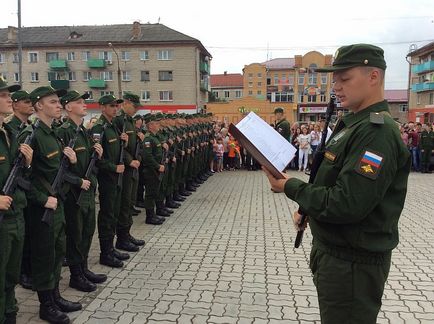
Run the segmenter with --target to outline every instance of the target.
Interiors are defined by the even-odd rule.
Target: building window
[[[307,98],[309,103],[316,102],[316,95],[308,95],[307,97],[309,98]]]
[[[420,105],[420,101],[421,97],[419,93],[417,95],[417,105]]]
[[[262,73],[257,73],[257,77],[260,78],[262,78]]]
[[[219,98],[219,92],[217,91],[212,91],[212,94],[216,99]]]
[[[88,81],[92,79],[92,75],[90,71],[84,71],[83,74],[83,79],[84,81]]]
[[[102,91],[100,92],[101,96],[101,97],[107,95],[114,95],[114,91]]]
[[[6,55],[4,53],[0,53],[0,63],[5,63],[6,59]]]
[[[31,82],[39,82],[39,76],[38,72],[31,72]]]
[[[103,71],[105,72],[101,72],[100,77],[102,79],[106,81],[113,81],[113,72],[111,71]]]
[[[172,91],[159,91],[160,102],[161,101],[173,101],[173,95]]]
[[[150,81],[150,75],[149,71],[141,71],[141,81]]]
[[[110,61],[111,63],[112,59],[112,52],[110,51],[102,51],[100,52],[99,53],[99,57],[100,59],[104,59],[106,61]]]
[[[93,92],[91,91],[85,91],[85,93],[89,94],[89,98],[86,100],[93,100],[94,99],[93,96]]]
[[[321,73],[321,84],[327,84],[327,81],[328,77],[327,73]]]
[[[19,63],[19,53],[13,53],[13,63]]]
[[[158,53],[158,60],[172,60],[173,56],[173,51],[171,50],[159,50]]]
[[[57,52],[47,52],[46,55],[46,62],[49,62],[54,60],[58,60],[59,58],[59,53]]]
[[[235,93],[235,97],[237,98],[241,98],[242,96],[242,91],[240,90],[236,90]]]
[[[274,74],[274,85],[278,85],[279,83],[279,78],[278,74]]]
[[[249,82],[248,85],[249,87],[253,87],[253,82]]]
[[[327,99],[325,94],[321,94],[320,97],[320,101],[322,102],[326,102]]]
[[[225,98],[229,98],[230,96],[230,91],[224,91],[224,96]]]
[[[309,85],[316,85],[317,83],[317,73],[309,73]]]
[[[434,103],[434,94],[432,91],[429,96],[429,105],[433,105]],[[408,108],[407,109],[408,111]]]
[[[18,83],[19,81],[20,83],[19,73],[14,73],[14,82]]]
[[[144,61],[145,60],[149,60],[149,52],[147,51],[141,51],[140,54],[140,60]]]
[[[70,61],[75,61],[75,52],[68,52],[67,55],[67,60]]]
[[[144,101],[150,101],[150,91],[142,91],[141,94],[141,100]]]
[[[299,73],[298,80],[298,84],[300,85],[304,85],[304,83],[305,73]]]
[[[121,60],[124,61],[129,61],[131,57],[130,52],[126,51],[121,51]]]
[[[129,71],[122,71],[122,81],[131,81],[131,79]]]
[[[58,72],[48,72],[48,81],[60,80],[60,76]]]
[[[288,74],[288,85],[293,85],[294,83],[294,75],[292,74]]]
[[[251,90],[249,90],[248,93],[249,96],[253,95],[253,91]]]
[[[172,71],[159,71],[159,81],[172,81],[173,79],[173,75]]]
[[[36,52],[30,52],[28,53],[29,63],[37,63],[38,61],[38,53]]]
[[[89,61],[87,60],[91,59],[91,52],[89,51],[84,51],[81,53],[81,57],[83,61]]]
[[[262,86],[262,82],[257,82],[257,86],[260,87]]]
[[[248,76],[250,78],[254,77],[253,76],[253,73],[249,73]]]
[[[69,72],[68,73],[68,80],[71,81],[76,81],[76,72],[72,71],[71,71]]]
[[[408,111],[408,105],[406,104],[399,104],[399,112],[403,113]],[[430,101],[433,97],[433,94],[431,92],[430,97]],[[431,103],[432,105],[432,100]]]
[[[257,92],[257,95],[261,95],[262,93],[261,89],[260,91],[259,89]]]
[[[298,97],[298,102],[301,103],[305,100],[304,99],[303,93],[301,93],[298,95],[299,99]]]

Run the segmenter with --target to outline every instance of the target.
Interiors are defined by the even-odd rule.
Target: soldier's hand
[[[294,226],[297,231],[302,230],[304,231],[306,229],[308,221],[308,217],[305,217],[303,224],[301,224],[301,220],[302,216],[297,212],[294,212],[293,217],[293,222]]]
[[[273,176],[269,170],[268,170],[264,167],[262,167],[262,169],[265,173],[271,185],[272,190],[275,192],[280,193],[284,191],[285,184],[289,178],[287,174],[282,173],[284,179],[278,179]]]
[[[56,210],[57,208],[57,198],[55,197],[49,196],[47,201],[44,206],[44,207],[49,209]]]
[[[184,156],[186,152],[185,151],[181,151],[181,155]]]
[[[99,159],[101,159],[103,154],[103,149],[101,145],[102,144],[96,143],[94,146],[94,148],[97,154]]]
[[[176,163],[176,157],[173,157],[172,160],[173,163]]]
[[[11,205],[13,200],[10,196],[0,195],[0,210],[7,210],[9,209]]]
[[[63,152],[68,158],[71,164],[73,164],[77,163],[77,159],[75,151],[71,148],[66,146]]]
[[[19,148],[20,152],[22,152],[23,155],[25,159],[25,163],[27,167],[31,165],[33,154],[33,149],[27,144],[21,144]]]
[[[161,174],[162,173],[165,171],[165,166],[164,165],[160,165],[158,170]]]
[[[187,153],[190,154],[191,153],[191,149],[187,149]]]
[[[192,147],[191,150],[192,151],[194,152],[195,151],[195,147]]]
[[[163,143],[162,146],[166,151],[167,149],[168,151],[169,147],[167,143]]]
[[[144,134],[142,132],[138,132],[140,133],[137,133],[137,135],[141,142],[142,141],[144,140]]]
[[[174,143],[173,139],[169,139],[168,142],[172,145]]]
[[[140,161],[136,160],[132,160],[129,166],[133,168],[138,169],[140,165]]]
[[[125,133],[121,133],[120,137],[124,142],[128,142],[128,135]]]
[[[125,169],[125,167],[122,163],[121,165],[116,165],[116,173],[123,173]]]
[[[81,189],[85,190],[85,191],[89,190],[91,183],[89,180],[83,179],[82,180]]]

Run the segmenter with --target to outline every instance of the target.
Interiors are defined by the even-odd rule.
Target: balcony
[[[106,66],[106,61],[103,59],[89,59],[87,62],[88,67],[91,68],[105,68]]]
[[[49,63],[49,67],[52,69],[67,69],[67,61],[65,60],[51,60]]]
[[[204,92],[207,92],[209,90],[208,87],[208,82],[206,81],[200,81],[200,90]]]
[[[412,72],[416,74],[418,74],[431,71],[434,70],[434,59],[433,61],[429,61],[422,64],[416,65],[415,64],[412,68]]]
[[[412,91],[414,92],[418,92],[434,90],[434,82],[424,82],[426,83],[421,83],[413,84],[412,87]]]
[[[104,88],[106,87],[106,83],[105,80],[101,79],[92,79],[88,81],[88,86],[91,88]]]
[[[202,73],[209,74],[209,64],[205,62],[200,62],[200,70]]]
[[[49,83],[51,83],[51,87],[52,87],[57,90],[61,89],[65,89],[65,90],[69,89],[70,83],[70,81],[68,80],[53,80]]]

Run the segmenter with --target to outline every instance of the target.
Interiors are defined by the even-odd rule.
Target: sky
[[[113,24],[131,24],[135,21],[155,23],[159,22],[171,28],[200,40],[212,55],[211,73],[241,73],[244,65],[264,61],[271,58],[293,57],[315,50],[325,54],[334,54],[339,46],[357,43],[372,43],[385,49],[385,57],[388,67],[386,73],[386,89],[406,89],[408,85],[408,77],[409,65],[405,59],[412,44],[419,48],[434,40],[434,0],[371,0],[357,1],[330,0],[326,1],[316,0],[305,1],[277,0],[272,1],[220,0],[214,2],[194,0],[150,0],[96,1],[82,0],[66,1],[63,9],[63,1],[43,0],[21,0],[22,12],[22,26],[94,25]],[[0,28],[5,28],[9,25],[17,26],[17,0],[1,0]]]

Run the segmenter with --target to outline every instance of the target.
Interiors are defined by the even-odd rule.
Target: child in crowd
[[[222,172],[223,170],[223,161],[224,149],[223,140],[220,136],[218,139],[217,137],[217,142],[215,154],[215,158],[217,163],[217,172]]]
[[[297,137],[297,141],[299,145],[299,171],[301,171],[306,170],[308,162],[308,157],[310,149],[310,144],[311,140],[310,138],[310,134],[308,134],[308,130],[307,126],[302,126],[301,131],[302,129],[302,133]]]

